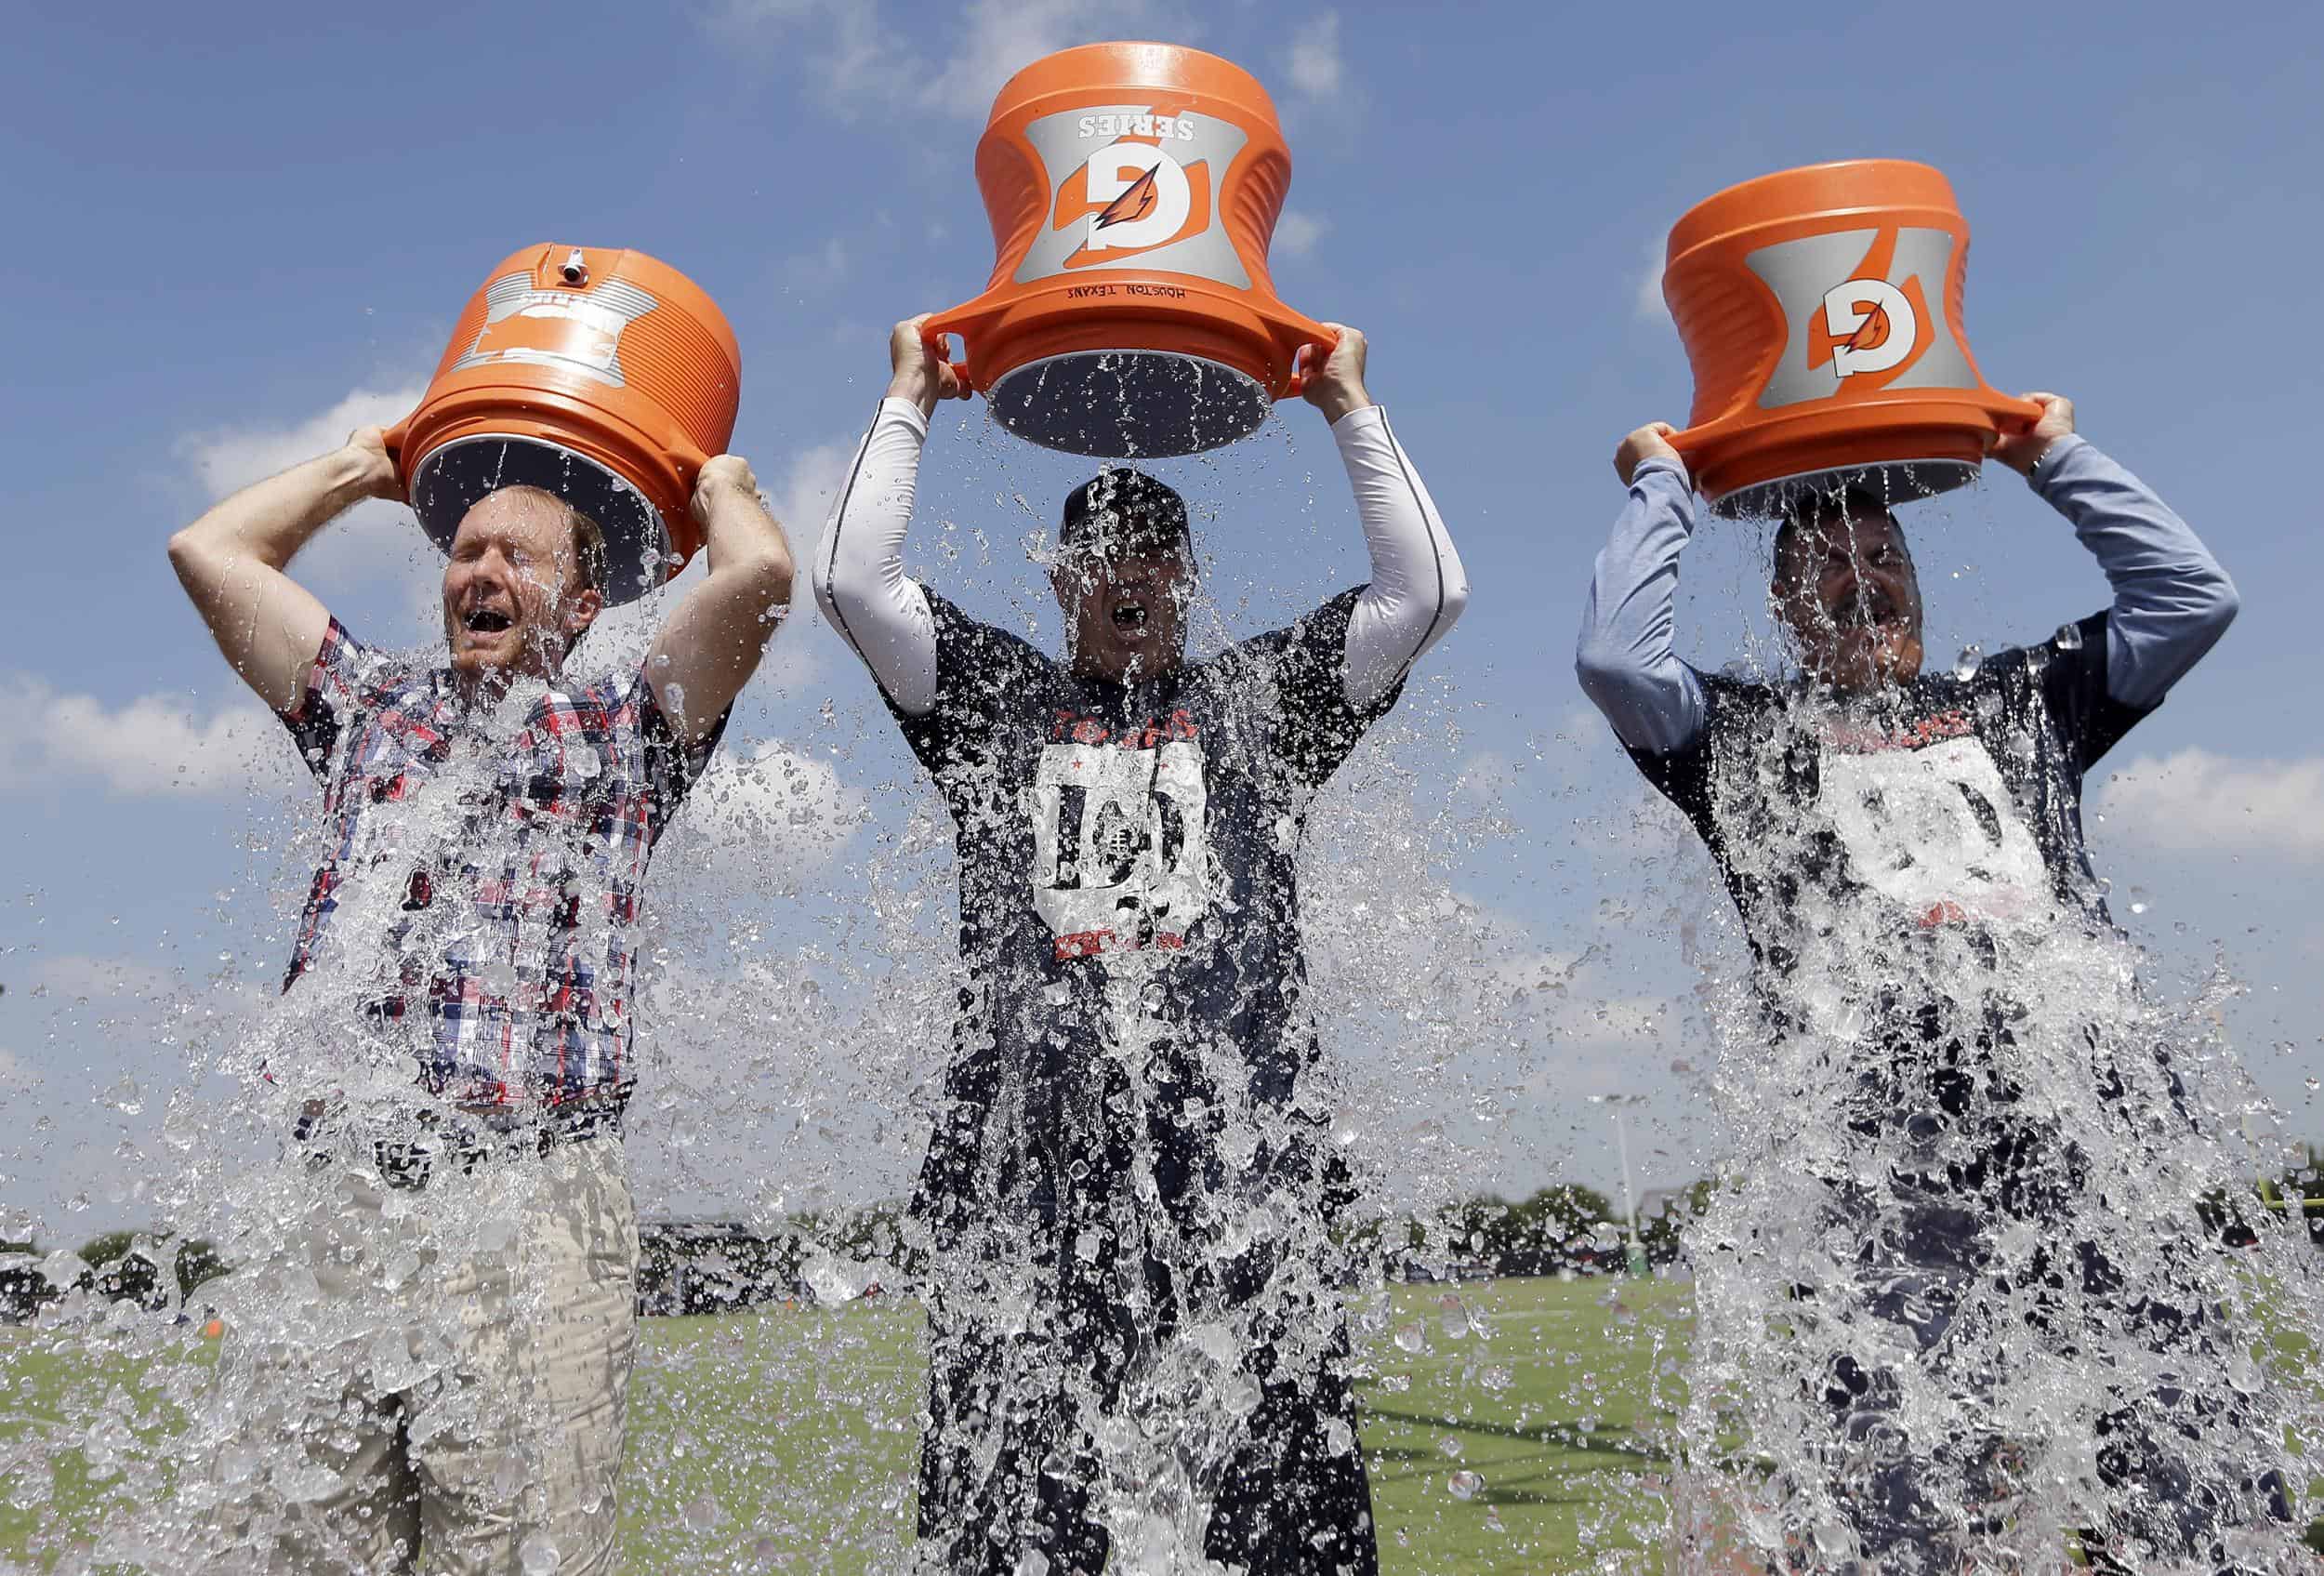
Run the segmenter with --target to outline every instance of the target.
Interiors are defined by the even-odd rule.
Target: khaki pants
[[[616,1568],[616,1493],[635,1344],[636,1223],[619,1136],[602,1133],[552,1148],[432,1168],[423,1186],[391,1186],[353,1142],[289,1184],[280,1248],[267,1264],[228,1277],[210,1490],[220,1569],[382,1576],[599,1576]]]

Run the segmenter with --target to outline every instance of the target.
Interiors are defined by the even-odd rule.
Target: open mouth
[[[469,612],[463,617],[463,625],[471,632],[489,633],[505,631],[512,627],[513,620],[507,615],[495,610],[479,608]]]
[[[1142,598],[1125,598],[1116,602],[1111,610],[1111,617],[1117,631],[1132,634],[1142,633],[1148,625],[1148,608]]]

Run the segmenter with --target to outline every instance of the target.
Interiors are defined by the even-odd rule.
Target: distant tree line
[[[118,1230],[91,1238],[76,1252],[48,1252],[31,1241],[0,1241],[0,1320],[21,1323],[35,1318],[41,1309],[78,1291],[105,1305],[125,1300],[151,1313],[192,1304],[197,1289],[230,1269],[210,1241]]]
[[[866,1207],[794,1213],[763,1229],[740,1221],[668,1221],[644,1225],[637,1285],[640,1312],[650,1315],[701,1315],[784,1301],[803,1305],[900,1289],[916,1267],[902,1261],[901,1205],[890,1202]],[[1628,1223],[1604,1192],[1570,1182],[1546,1186],[1521,1199],[1476,1197],[1420,1216],[1377,1221],[1340,1234],[1360,1278],[1380,1273],[1393,1281],[1621,1272],[1632,1260]],[[0,1241],[0,1321],[23,1322],[78,1290],[99,1304],[126,1299],[150,1311],[194,1305],[198,1288],[230,1269],[209,1241],[115,1230],[93,1238],[76,1252],[50,1253],[29,1242]],[[2311,1239],[2324,1246],[2324,1150],[2307,1145],[2301,1164],[2279,1178],[2201,1199],[2198,1212],[2207,1230],[2232,1246],[2256,1241],[2256,1223],[2267,1212],[2303,1215]],[[1646,1265],[1659,1268],[1681,1259],[1684,1232],[1707,1207],[1717,1184],[1707,1178],[1680,1188],[1652,1191],[1640,1201],[1636,1248]]]

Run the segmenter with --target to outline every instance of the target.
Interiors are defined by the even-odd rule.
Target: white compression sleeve
[[[1465,573],[1435,506],[1390,427],[1383,408],[1374,405],[1350,412],[1331,428],[1349,475],[1370,560],[1370,582],[1353,609],[1347,632],[1343,684],[1346,701],[1356,707],[1369,706],[1402,680],[1413,663],[1452,626],[1465,607],[1470,590]]]
[[[937,680],[934,622],[924,589],[904,573],[903,552],[916,497],[918,469],[928,421],[915,404],[891,398],[882,404],[847,473],[811,566],[812,585],[824,614],[866,665],[885,693],[906,715],[924,716],[935,704]]]

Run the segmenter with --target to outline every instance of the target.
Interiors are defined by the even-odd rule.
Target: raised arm
[[[271,709],[286,712],[299,704],[305,681],[330,625],[324,605],[284,572],[296,555],[330,521],[365,498],[402,499],[380,428],[359,429],[342,448],[241,490],[173,536],[167,545],[173,568],[228,662]]]
[[[2034,490],[2074,524],[2078,537],[2098,562],[2114,594],[2108,619],[2106,688],[2113,699],[2141,709],[2151,708],[2217,642],[2239,609],[2239,594],[2225,571],[2189,527],[2148,486],[2075,432],[2072,403],[2055,394],[2037,392],[2024,396],[2044,405],[2044,415],[2029,433],[1997,444],[1993,455],[2026,474]]]
[[[1466,607],[1469,592],[1465,572],[1433,500],[1393,434],[1383,408],[1373,403],[1363,382],[1367,344],[1360,331],[1335,323],[1336,348],[1311,377],[1304,396],[1328,417],[1354,497],[1370,562],[1369,582],[1350,612],[1342,681],[1345,701],[1359,709],[1369,707],[1402,681],[1412,665],[1453,626]]]
[[[714,729],[756,670],[770,640],[788,610],[795,565],[786,535],[759,497],[757,481],[746,460],[724,454],[704,465],[689,510],[704,531],[708,573],[663,624],[649,653],[645,670],[659,707],[690,744],[701,739]]]
[[[1678,562],[1694,528],[1693,496],[1684,462],[1666,440],[1673,429],[1659,421],[1632,432],[1618,448],[1615,466],[1631,491],[1607,546],[1599,553],[1578,645],[1577,672],[1581,686],[1628,748],[1663,755],[1686,748],[1699,738],[1706,716],[1702,682],[1672,648]]]
[[[937,688],[937,645],[932,616],[923,589],[904,573],[903,552],[915,501],[918,469],[930,418],[939,399],[968,395],[950,367],[929,352],[920,337],[925,314],[896,324],[891,336],[891,381],[883,401],[847,472],[811,567],[811,581],[825,616],[866,665],[889,698],[908,716],[923,716],[934,707]]]

